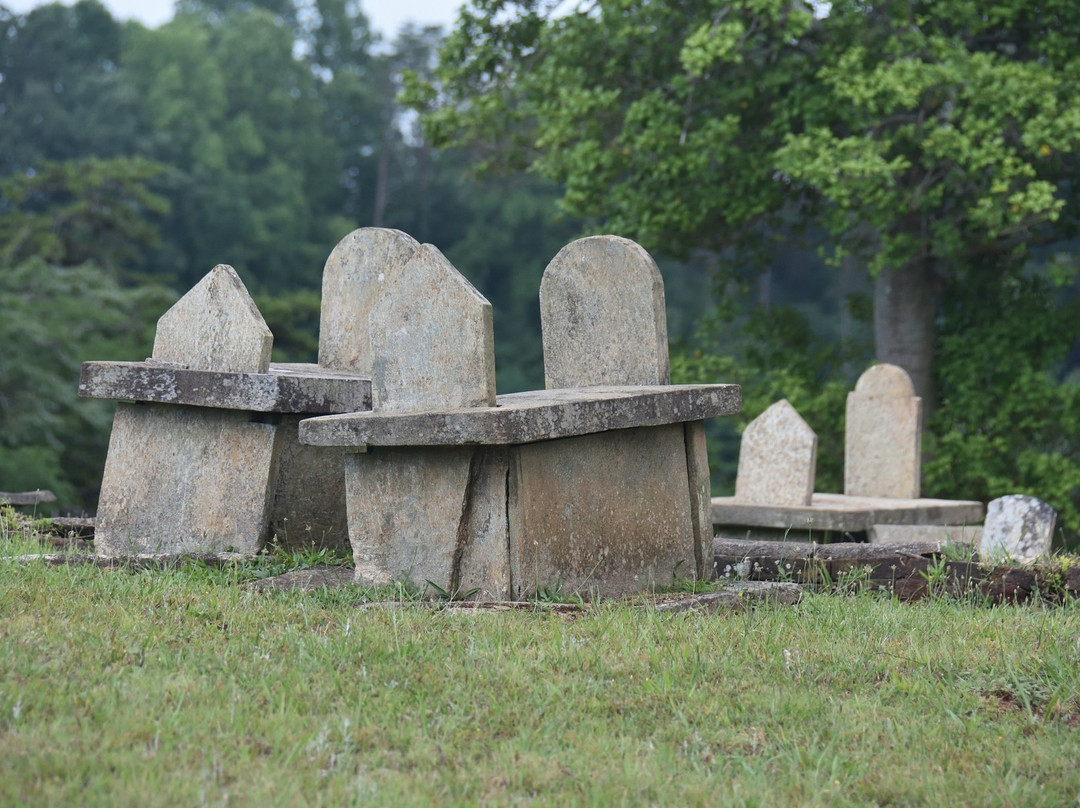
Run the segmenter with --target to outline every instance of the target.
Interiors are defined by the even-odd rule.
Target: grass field
[[[633,604],[598,603],[572,616],[537,611],[467,614],[431,603],[403,602],[394,607],[365,605],[373,593],[355,589],[259,594],[239,584],[288,563],[280,558],[218,570],[202,567],[134,572],[0,562],[0,805],[328,805],[812,805],[1075,806],[1080,796],[1080,607],[991,607],[939,599],[904,605],[876,595],[810,595],[797,607],[761,607],[740,612],[667,614]],[[38,549],[21,531],[0,534],[0,556]]]

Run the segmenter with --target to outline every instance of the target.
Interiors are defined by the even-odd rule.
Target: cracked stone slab
[[[730,385],[705,385],[597,387],[526,392],[498,396],[495,407],[454,409],[413,413],[360,413],[307,419],[301,424],[300,441],[322,446],[433,446],[521,444],[643,426],[658,426],[738,413],[741,407],[741,387]]]
[[[258,412],[321,414],[361,411],[371,409],[371,384],[369,378],[326,370],[310,364],[270,364],[267,373],[239,373],[189,369],[152,362],[95,362],[83,362],[79,386],[79,396],[89,398],[131,400]]]

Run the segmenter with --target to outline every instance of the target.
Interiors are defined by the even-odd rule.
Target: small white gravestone
[[[670,382],[666,318],[662,277],[651,255],[633,241],[613,236],[597,236],[578,240],[564,247],[547,266],[541,283],[540,296],[546,387],[552,389],[599,385],[662,385]]]
[[[845,496],[916,499],[920,496],[921,452],[921,399],[914,394],[914,387],[906,371],[894,365],[878,364],[864,372],[847,399],[845,437]]]
[[[1056,522],[1056,511],[1047,503],[1034,497],[1019,495],[1008,495],[988,502],[985,522],[979,550],[980,557],[986,560],[1027,563],[1049,556]]]
[[[817,436],[788,401],[783,398],[773,404],[747,426],[741,438],[735,497],[748,503],[790,506],[810,506],[815,482]]]
[[[252,422],[247,412],[158,403],[120,403],[115,414],[101,490],[95,536],[96,553],[105,556],[124,556],[142,553],[220,552],[228,550],[248,554],[257,553],[266,538],[274,468],[278,447],[276,427]],[[233,268],[220,264],[159,319],[152,359],[180,364],[195,370],[260,373],[267,371],[273,337]]]

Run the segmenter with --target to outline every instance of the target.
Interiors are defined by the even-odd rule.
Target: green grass
[[[721,614],[665,614],[621,604],[593,604],[575,618],[538,611],[468,614],[429,603],[406,602],[393,609],[364,604],[373,594],[359,589],[263,595],[237,585],[286,562],[279,558],[223,569],[193,567],[137,572],[0,563],[0,805],[740,805],[890,805],[1057,806],[1077,803],[1080,777],[1080,607],[988,608],[939,599],[908,605],[869,595],[807,597],[801,605]],[[0,532],[0,555],[26,551],[26,538]]]

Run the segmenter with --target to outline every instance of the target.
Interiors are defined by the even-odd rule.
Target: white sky
[[[464,0],[362,0],[362,7],[375,29],[390,39],[407,20],[422,24],[440,24],[449,30]],[[172,18],[173,0],[101,0],[117,19],[137,19],[148,27],[156,27]],[[39,0],[3,0],[3,4],[14,12],[23,13],[43,3]]]

